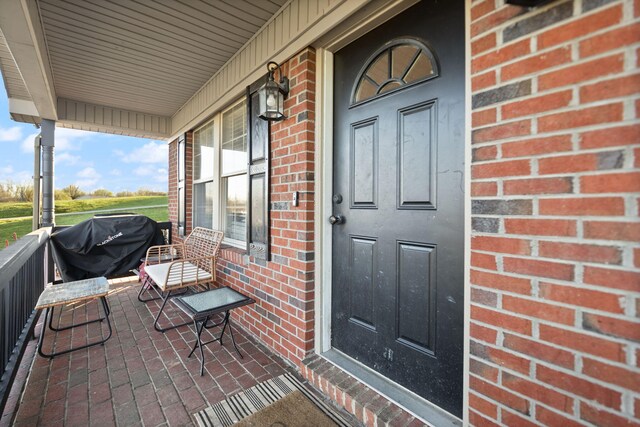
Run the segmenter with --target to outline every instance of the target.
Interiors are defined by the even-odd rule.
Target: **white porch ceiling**
[[[20,73],[6,44],[6,41],[1,30],[0,32],[0,68],[2,71],[2,75],[8,98],[20,99],[23,100],[32,100]]]
[[[194,126],[239,96],[239,90],[264,75],[264,65],[270,60],[282,62],[341,24],[340,33],[352,27],[364,32],[366,25],[360,25],[361,17],[386,15],[418,0],[0,0],[0,63],[9,99],[11,117],[16,121],[37,122],[42,118],[56,121],[58,126],[143,137],[169,139]]]
[[[55,92],[58,97],[82,102],[161,116],[171,116],[280,9],[286,0],[110,0],[37,0],[53,75]]]

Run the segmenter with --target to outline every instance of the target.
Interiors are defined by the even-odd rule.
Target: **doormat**
[[[195,419],[200,427],[227,427],[235,425],[246,427],[253,426],[286,425],[291,427],[298,426],[335,426],[346,427],[351,426],[336,410],[326,404],[313,393],[291,373],[287,373],[261,383],[194,414]]]

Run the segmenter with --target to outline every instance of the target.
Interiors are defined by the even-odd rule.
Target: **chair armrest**
[[[149,265],[157,264],[165,262],[172,261],[183,258],[185,253],[183,244],[172,244],[168,245],[159,245],[150,247],[147,251],[144,263],[145,263],[145,267]]]
[[[216,277],[216,272],[215,268],[217,260],[217,256],[213,255],[196,257],[171,261],[171,262],[167,271],[167,275],[165,279],[165,283],[169,283],[169,278],[172,281],[186,282],[190,285],[215,281]],[[185,278],[185,267],[187,264],[191,264],[199,268],[195,272],[195,278],[193,275],[193,270],[189,271],[189,276]],[[203,277],[201,270],[207,271],[207,275]]]

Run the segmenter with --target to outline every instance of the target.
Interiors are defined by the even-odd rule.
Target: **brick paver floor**
[[[234,324],[234,336],[245,359],[240,359],[233,349],[230,340],[225,340],[225,347],[215,343],[205,346],[205,376],[199,376],[199,356],[186,357],[196,338],[190,325],[163,334],[153,329],[153,318],[159,307],[158,301],[145,304],[136,299],[139,283],[130,281],[112,284],[108,299],[112,312],[113,337],[103,346],[96,346],[55,357],[52,361],[36,355],[33,362],[14,422],[16,426],[52,425],[83,426],[128,426],[193,425],[192,414],[230,395],[253,386],[257,383],[281,374],[288,368],[286,364]],[[59,333],[52,343],[54,334],[46,334],[45,348],[50,349],[54,344],[56,351],[94,339],[100,335],[99,324],[94,324]],[[97,303],[89,302],[64,311],[61,320],[63,325],[82,320],[97,315]],[[180,321],[183,315],[169,302],[169,314],[172,321]],[[36,328],[36,337],[40,334],[40,324]],[[23,363],[32,363],[28,357]]]

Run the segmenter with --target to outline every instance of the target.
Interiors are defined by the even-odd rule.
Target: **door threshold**
[[[423,398],[386,378],[336,349],[333,348],[319,355],[328,360],[377,392],[415,416],[434,426],[449,426],[454,427],[462,426],[462,420],[438,407]]]

